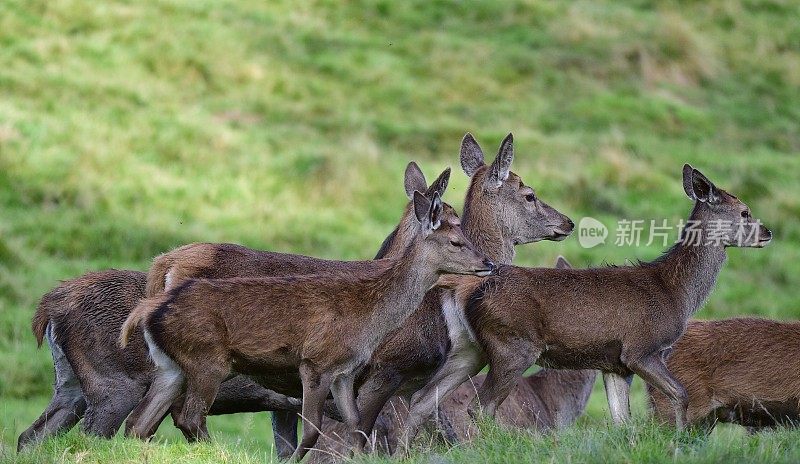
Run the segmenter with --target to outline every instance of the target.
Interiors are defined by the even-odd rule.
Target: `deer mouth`
[[[753,246],[756,248],[762,248],[764,247],[772,241],[772,237],[766,237],[764,238],[759,238],[755,245]]]
[[[561,241],[565,239],[570,235],[571,235],[572,231],[564,231],[561,229],[555,229],[550,239],[550,240],[555,241]]]

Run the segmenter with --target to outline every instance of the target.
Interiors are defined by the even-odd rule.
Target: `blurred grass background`
[[[460,208],[468,179],[458,168],[458,145],[465,131],[473,131],[490,159],[507,131],[515,133],[515,169],[544,199],[577,221],[588,214],[610,225],[621,219],[686,218],[691,205],[681,189],[680,167],[689,161],[722,187],[741,197],[775,234],[774,243],[764,250],[733,250],[713,295],[698,317],[709,318],[749,314],[788,319],[800,316],[796,302],[800,256],[800,3],[789,0],[506,2],[480,1],[273,1],[3,1],[0,5],[0,371],[0,428],[5,447],[38,416],[51,394],[52,366],[48,350],[37,350],[28,324],[39,297],[60,280],[107,267],[146,269],[152,256],[190,241],[231,241],[258,248],[345,259],[370,258],[393,227],[403,205],[402,172],[408,160],[417,160],[431,179],[448,164],[456,168],[446,200]],[[518,247],[518,264],[549,266],[560,253],[579,266],[657,257],[663,247],[602,246],[585,251],[573,237],[564,242]],[[233,441],[242,435],[266,444],[266,415],[212,419],[219,435]],[[606,422],[605,400],[595,393],[586,423]],[[640,391],[636,407],[644,414]]]

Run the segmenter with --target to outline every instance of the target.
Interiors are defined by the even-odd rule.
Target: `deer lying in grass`
[[[145,300],[135,309],[123,326],[120,341],[124,345],[133,329],[141,322],[151,355],[157,367],[156,377],[144,399],[133,413],[132,431],[149,430],[178,396],[185,378],[186,395],[177,423],[186,436],[208,438],[202,423],[220,384],[232,372],[265,377],[276,371],[298,370],[302,381],[303,397],[303,438],[292,458],[300,460],[318,439],[325,399],[330,391],[351,432],[356,433],[359,417],[354,388],[355,377],[388,332],[398,327],[416,308],[441,274],[453,273],[487,276],[495,266],[474,248],[463,235],[458,225],[441,221],[442,205],[437,193],[432,202],[414,192],[414,213],[423,229],[399,258],[353,263],[330,272],[304,276],[203,280],[189,280],[161,296]]]
[[[468,334],[463,319],[463,308],[454,300],[452,291],[438,288],[429,291],[420,307],[410,316],[407,324],[388,336],[374,354],[364,376],[359,379],[358,402],[362,420],[359,430],[370,431],[377,420],[379,424],[374,441],[389,448],[395,447],[393,436],[386,436],[386,425],[394,420],[396,406],[425,384],[443,364],[449,353],[458,356],[458,348],[468,344]],[[510,133],[503,141],[493,162],[487,166],[482,150],[471,134],[466,134],[461,144],[460,159],[463,170],[471,178],[465,201],[462,229],[469,240],[494,262],[510,263],[513,258],[515,245],[546,240],[562,240],[572,232],[574,225],[570,219],[541,200],[531,187],[525,185],[517,174],[510,171],[514,156],[513,138]],[[329,456],[343,455],[349,446],[346,427],[328,419],[323,428],[324,435],[309,459],[324,461]],[[363,446],[366,437],[361,435],[355,447]]]
[[[498,409],[496,418],[499,423],[505,426],[543,431],[566,427],[573,424],[583,413],[591,393],[597,374],[597,370],[558,370],[545,368],[532,375],[519,378],[508,397]],[[463,383],[442,401],[439,410],[446,441],[462,443],[469,441],[476,433],[473,422],[466,411],[486,377],[481,374]],[[384,453],[392,453],[408,414],[407,402],[395,396],[383,409],[374,426],[373,432],[375,449]],[[342,425],[327,418],[326,423],[335,423],[338,427],[322,428],[329,435],[320,439],[324,446],[317,445],[311,456],[315,463],[337,461],[339,457],[347,455],[348,446],[340,437],[346,437]],[[562,256],[556,262],[556,268],[571,268]]]
[[[34,316],[33,329],[39,343],[46,337],[53,356],[56,375],[53,398],[41,416],[19,437],[18,448],[56,433],[69,430],[83,417],[82,429],[87,433],[105,437],[113,436],[127,416],[144,395],[152,379],[153,369],[143,337],[138,330],[124,351],[117,346],[119,328],[139,301],[144,298],[148,273],[125,270],[107,270],[86,275],[64,282],[43,297]],[[232,269],[239,272],[255,270],[264,274],[278,275],[312,273],[330,265],[330,261],[282,253],[260,252],[229,244],[193,244],[156,258],[156,264],[170,262],[168,266],[155,266],[168,272],[175,268],[186,274],[178,265],[192,266],[194,277],[214,277],[214,273]],[[279,417],[294,417],[299,410],[300,401],[268,390],[243,377],[236,377],[223,383],[209,414],[225,414],[270,410],[279,411]],[[444,171],[429,188],[417,164],[410,162],[405,173],[405,189],[410,199],[414,190],[424,191],[427,198],[432,198],[435,192],[444,193],[449,179],[449,170]],[[410,202],[398,227],[384,242],[378,256],[400,254],[414,236]],[[283,441],[277,441],[278,455],[289,456],[294,449]],[[446,220],[454,220],[456,212],[448,205],[443,203]],[[226,263],[233,263],[239,257],[238,265],[220,265],[226,250],[231,254]],[[151,294],[158,291],[158,281],[151,278],[148,288]],[[263,264],[252,263],[253,257],[259,257]],[[211,267],[198,266],[203,262]]]
[[[690,425],[705,428],[709,433],[717,422],[728,422],[742,425],[754,431],[779,425],[795,425],[800,423],[800,378],[797,374],[800,355],[797,342],[800,338],[800,322],[785,322],[754,318],[734,318],[722,320],[706,321],[694,320],[689,322],[686,332],[673,346],[667,357],[667,366],[672,374],[686,389],[688,396],[687,420]],[[674,421],[674,413],[669,409],[667,400],[660,392],[647,388],[656,418],[666,421]]]
[[[683,333],[687,320],[703,303],[712,290],[725,259],[727,246],[762,247],[771,240],[771,232],[752,219],[749,208],[735,197],[718,188],[697,170],[686,164],[683,171],[683,188],[695,205],[679,242],[656,261],[633,266],[586,269],[553,269],[500,266],[497,276],[481,281],[460,278],[456,298],[466,306],[466,317],[473,334],[475,357],[472,363],[446,363],[431,382],[413,396],[407,426],[400,449],[403,453],[419,427],[441,399],[468,377],[475,375],[488,361],[490,369],[478,393],[479,404],[492,417],[522,372],[535,362],[546,367],[569,369],[599,369],[607,380],[610,373],[623,380],[607,391],[615,419],[625,419],[629,413],[627,379],[635,373],[667,396],[675,413],[676,424],[680,429],[685,423],[687,401],[686,392],[665,367],[662,355]]]

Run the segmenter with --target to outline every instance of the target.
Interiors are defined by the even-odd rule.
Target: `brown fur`
[[[83,394],[88,392],[90,407],[85,423],[91,423],[92,427],[83,426],[86,432],[102,436],[111,436],[144,393],[140,384],[149,385],[153,369],[140,330],[135,333],[124,357],[120,357],[116,334],[120,326],[146,292],[145,285],[147,274],[135,271],[105,271],[89,274],[64,283],[44,296],[33,318],[33,331],[40,343],[55,313],[68,325],[87,332],[75,337],[59,337],[59,343],[51,346],[57,373],[62,372],[62,381],[57,378],[52,403],[31,427],[20,436],[20,448],[32,440],[70,428],[83,416],[87,400]],[[151,274],[159,273],[166,274],[167,269],[159,270],[162,265],[174,266],[187,256],[182,251],[193,250],[195,258],[186,260],[187,266],[177,267],[185,272],[193,265],[198,275],[186,275],[200,277],[212,266],[205,260],[231,249],[233,255],[259,256],[265,260],[273,260],[272,266],[259,265],[253,268],[276,275],[312,273],[329,261],[278,253],[259,252],[235,245],[196,244],[181,248],[180,256],[162,255],[166,259],[157,259]],[[298,410],[299,401],[272,392],[243,377],[235,377],[222,385],[210,414],[223,414],[269,410],[285,410],[293,414]],[[450,171],[443,172],[428,188],[417,164],[410,162],[406,171],[406,189],[425,190],[428,196],[446,189]],[[410,232],[401,226],[408,223],[412,212],[408,206],[398,227],[384,242],[378,255],[389,254],[405,247]],[[286,443],[292,435],[287,432],[287,438],[275,441],[281,456],[289,456],[295,447]],[[149,292],[156,292],[165,281],[161,278],[148,280]],[[451,206],[443,204],[447,220],[457,219]],[[76,359],[81,359],[85,368],[76,368],[80,378],[76,378],[72,365]],[[243,273],[252,262],[244,262],[236,271]],[[89,349],[84,341],[102,339],[103,343],[93,343]],[[202,249],[209,250],[214,247],[214,253],[197,253]],[[326,408],[326,414],[334,415],[336,409]],[[297,426],[295,422],[293,435],[295,442]],[[103,419],[89,421],[92,416]],[[126,391],[113,395],[108,392]]]
[[[83,418],[82,431],[98,436],[110,437],[117,431],[122,422],[144,393],[151,380],[153,366],[149,359],[141,331],[135,331],[130,344],[123,350],[117,346],[117,331],[131,311],[144,296],[146,276],[144,272],[121,270],[109,270],[90,273],[62,283],[42,297],[34,317],[35,322],[33,326],[38,339],[47,337],[53,356],[56,375],[53,398],[39,419],[20,435],[18,445],[20,449],[51,434],[68,430]],[[279,408],[299,410],[299,402],[274,393],[241,377],[224,382],[210,413],[215,414],[269,410]]]
[[[387,333],[399,325],[417,306],[440,273],[485,273],[492,265],[472,248],[457,225],[442,221],[442,209],[437,192],[432,203],[416,191],[414,197],[415,214],[425,232],[413,239],[401,258],[366,262],[349,262],[318,275],[280,278],[204,280],[189,280],[155,300],[145,300],[124,325],[129,328],[145,315],[151,353],[163,350],[171,360],[152,354],[163,374],[153,385],[145,399],[133,413],[130,431],[135,435],[148,430],[174,396],[180,379],[175,377],[178,367],[187,378],[187,396],[177,424],[187,435],[202,438],[204,415],[220,381],[231,371],[258,376],[262,379],[277,371],[299,369],[303,387],[303,442],[294,455],[299,459],[313,446],[319,433],[322,406],[330,388],[353,433],[359,422],[353,387],[355,376]]]
[[[513,245],[544,240],[561,240],[572,231],[573,225],[569,218],[552,208],[537,197],[532,201],[533,190],[524,184],[518,175],[510,171],[513,155],[513,139],[510,133],[503,142],[494,161],[489,166],[484,163],[484,155],[473,137],[468,133],[462,142],[461,153],[462,168],[471,178],[465,201],[465,214],[461,224],[465,235],[494,262],[505,263],[513,259]],[[452,346],[459,343],[459,334],[451,334],[443,310],[442,299],[453,293],[438,287],[428,293],[420,306],[398,330],[390,334],[376,351],[360,382],[358,401],[362,416],[360,430],[372,430],[374,422],[378,424],[371,442],[384,443],[391,448],[395,445],[394,432],[386,427],[395,420],[396,406],[428,382],[449,356]],[[340,438],[347,435],[343,425],[327,419],[323,428],[324,435],[318,444],[319,452],[312,452],[311,461],[325,461],[331,456],[339,455],[348,446]],[[366,437],[360,437],[356,447],[363,446]],[[458,276],[447,276],[457,280]]]
[[[736,423],[756,430],[781,424],[796,425],[800,419],[800,355],[797,342],[800,338],[800,322],[785,322],[754,318],[733,318],[722,320],[708,321],[694,320],[689,322],[686,331],[674,345],[667,359],[667,366],[678,381],[686,388],[689,398],[687,420],[690,425],[704,427],[710,431],[717,422]],[[648,388],[655,416],[662,421],[674,421],[674,413],[670,410],[668,400],[658,391]]]
[[[732,245],[737,232],[755,227],[758,233],[738,245],[763,246],[771,237],[771,233],[752,219],[746,206],[733,196],[717,188],[699,172],[686,164],[684,168],[684,186],[688,196],[697,200],[689,221],[700,221],[701,245],[690,245],[688,232],[684,233],[684,240],[656,261],[635,266],[588,269],[544,269],[501,266],[497,276],[479,282],[466,276],[456,292],[466,309],[466,317],[475,336],[476,355],[471,362],[458,366],[444,365],[442,370],[453,374],[452,380],[428,386],[412,399],[407,431],[402,448],[403,453],[429,411],[425,405],[455,389],[458,380],[476,374],[488,360],[490,371],[478,394],[480,406],[492,417],[522,372],[536,362],[543,366],[564,369],[595,369],[621,376],[638,375],[668,396],[676,413],[676,424],[683,426],[687,400],[685,390],[670,374],[661,358],[662,352],[673,344],[683,332],[688,317],[701,306],[712,289],[726,256],[725,247]],[[732,224],[719,228],[725,242],[708,244],[709,230],[716,220],[729,220]]]

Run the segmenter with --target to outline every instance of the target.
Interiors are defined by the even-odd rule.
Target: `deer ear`
[[[573,267],[566,259],[566,258],[562,256],[558,256],[555,263],[555,268],[560,269],[572,269]]]
[[[441,223],[441,216],[443,211],[443,207],[442,203],[441,198],[438,192],[435,192],[432,200],[430,206],[428,213],[428,219],[431,231],[432,230],[438,229]]]
[[[405,191],[409,199],[413,199],[413,195],[414,191],[424,192],[427,188],[427,183],[424,175],[418,165],[412,160],[407,166],[405,172],[404,185]]]
[[[715,185],[704,175],[699,171],[686,164],[684,167],[684,177],[683,181],[685,190],[688,196],[697,201],[713,204],[718,203],[720,197],[719,192]]]
[[[683,187],[685,192],[690,199],[696,200],[692,184],[692,175],[694,170],[690,164],[686,163],[683,167]]]
[[[431,205],[431,201],[426,198],[423,194],[418,191],[414,191],[413,194],[413,199],[412,199],[414,211],[415,216],[421,224],[425,224],[428,220],[428,213],[430,209]]]
[[[430,199],[434,198],[433,197],[434,193],[438,193],[441,198],[446,191],[448,185],[451,172],[451,170],[449,167],[444,170],[430,186],[425,192],[425,196]]]
[[[472,177],[479,168],[485,165],[484,159],[484,155],[479,145],[471,133],[467,133],[462,139],[460,155],[460,161],[463,170],[468,177]]]
[[[510,132],[503,141],[497,155],[490,168],[489,175],[486,179],[486,184],[488,188],[495,189],[499,188],[508,177],[514,154],[513,149],[513,136]]]

